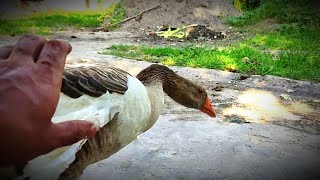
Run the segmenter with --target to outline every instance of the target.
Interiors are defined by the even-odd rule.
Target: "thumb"
[[[58,148],[64,146],[70,145],[79,141],[86,138],[92,138],[95,136],[97,129],[92,123],[84,120],[75,120],[71,121],[68,121],[55,124],[52,124],[50,131],[54,136],[53,140],[52,138],[52,143],[53,149]]]

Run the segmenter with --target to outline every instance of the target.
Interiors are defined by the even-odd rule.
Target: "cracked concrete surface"
[[[206,88],[216,110],[218,114],[217,118],[211,118],[196,110],[186,108],[176,103],[166,96],[165,101],[165,110],[155,125],[148,131],[141,135],[133,142],[109,158],[93,164],[87,168],[81,178],[82,180],[89,179],[320,179],[320,105],[312,100],[320,98],[320,83],[314,83],[270,76],[251,76],[241,81],[240,74],[214,70],[177,67],[170,67],[177,73],[198,83]],[[71,66],[78,65],[113,65],[126,70],[135,75],[142,69],[150,65],[150,63],[97,54],[98,51],[113,44],[136,44],[141,37],[128,33],[93,33],[83,32],[73,33],[77,38],[71,40],[69,33],[57,34],[53,37],[68,39],[74,49],[68,57],[67,64]],[[1,37],[1,45],[13,44],[18,37]],[[293,101],[283,100],[278,96],[283,93],[289,94]],[[218,85],[222,87],[220,92],[215,90]],[[139,41],[139,43],[155,43],[146,41]],[[294,90],[288,93],[288,89]]]

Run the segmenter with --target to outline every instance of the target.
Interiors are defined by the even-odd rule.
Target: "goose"
[[[39,156],[33,159],[25,166],[21,177],[31,179],[78,179],[86,167],[91,164],[107,158],[121,149],[137,138],[137,136],[151,128],[155,123],[159,117],[164,106],[164,92],[181,105],[191,108],[198,109],[212,117],[216,116],[205,89],[186,79],[180,76],[166,66],[157,64],[153,64],[144,69],[135,77],[127,72],[115,67],[100,68],[94,67],[66,67],[64,73],[59,102],[52,121],[56,123],[72,119],[77,119],[90,121],[94,123],[99,129],[94,138],[82,140],[74,144],[56,149],[47,154]]]

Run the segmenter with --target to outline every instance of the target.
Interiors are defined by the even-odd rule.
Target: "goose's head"
[[[156,64],[154,64],[141,71],[136,77],[145,84],[147,84],[155,80],[160,80],[163,84],[163,90],[174,100],[180,104],[190,108],[198,109],[212,117],[216,117],[216,114],[211,104],[206,91],[204,88],[182,77],[172,71],[172,70],[165,66]]]
[[[211,104],[206,91],[204,88],[180,76],[176,74],[173,75],[169,76],[168,76],[166,80],[164,81],[163,88],[166,93],[174,100],[182,105],[183,105],[190,108],[198,109],[212,117],[213,117],[217,116]]]

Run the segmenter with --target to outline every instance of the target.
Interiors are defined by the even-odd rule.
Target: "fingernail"
[[[95,137],[95,135],[97,131],[97,129],[95,125],[93,125],[88,129],[86,134],[87,138],[91,138]]]
[[[66,42],[68,41],[62,40],[50,40],[49,42],[48,40],[48,44],[47,42],[49,48],[51,48],[53,50],[61,52],[67,52],[68,55],[71,52],[72,48],[70,44],[71,43]]]

